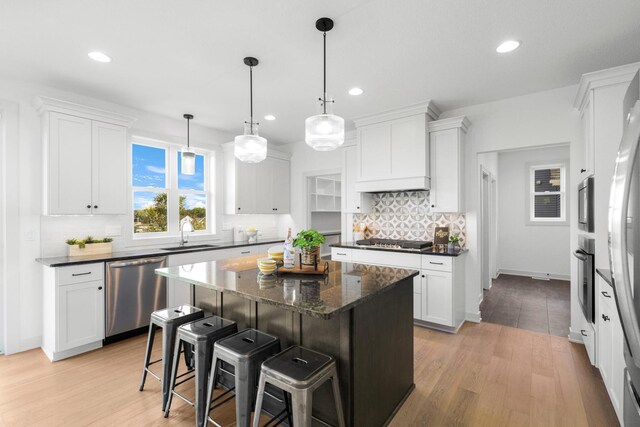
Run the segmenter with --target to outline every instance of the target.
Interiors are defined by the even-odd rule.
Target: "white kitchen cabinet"
[[[466,117],[462,116],[430,122],[428,125],[430,142],[431,181],[430,200],[432,212],[464,212],[464,139],[470,123]]]
[[[343,213],[368,213],[372,211],[372,194],[356,191],[355,187],[358,174],[357,169],[357,147],[354,145],[343,148],[343,157],[344,161],[342,193],[342,209]]]
[[[124,116],[49,98],[38,97],[35,104],[43,120],[43,132],[45,181],[44,204],[46,214],[127,214],[127,185],[128,151],[127,128],[135,120]]]
[[[241,162],[234,157],[233,143],[224,144],[224,202],[226,214],[285,214],[290,212],[290,158],[288,154],[270,150],[267,158],[261,162],[256,164]]]
[[[584,103],[580,111],[580,117],[584,151],[580,168],[581,177],[586,177],[594,174],[595,168],[595,143],[594,132],[595,132],[593,119],[594,113],[593,90],[590,90],[586,96]]]
[[[413,279],[413,307],[415,324],[455,333],[465,320],[465,305],[464,254],[456,257],[395,252],[379,250],[332,247],[331,259],[336,261],[388,266],[418,270],[420,274]]]
[[[56,361],[91,350],[101,347],[105,332],[105,312],[104,263],[95,263],[65,267],[43,267],[43,330],[42,349],[51,361]]]
[[[596,301],[597,306],[596,315],[596,341],[597,365],[615,411],[620,421],[622,421],[623,408],[624,378],[625,361],[623,352],[624,346],[624,336],[615,301],[613,290],[601,277],[597,275]]]
[[[439,112],[432,102],[403,109],[355,119],[357,138],[357,174],[355,190],[361,192],[399,191],[409,189],[429,189],[430,183],[429,138],[427,130],[427,122],[437,119]]]

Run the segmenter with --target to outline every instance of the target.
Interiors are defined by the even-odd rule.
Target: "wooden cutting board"
[[[297,265],[293,268],[289,268],[279,267],[277,270],[277,274],[299,274],[322,275],[329,273],[329,267],[327,262],[318,265],[316,270],[313,265]]]

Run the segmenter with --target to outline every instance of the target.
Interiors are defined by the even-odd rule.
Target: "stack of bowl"
[[[259,258],[257,262],[258,263],[258,267],[261,273],[265,275],[274,274],[276,269],[276,261],[272,259],[268,258]]]
[[[268,255],[269,259],[271,259],[275,261],[283,261],[284,253],[284,247],[280,245],[281,246],[274,246],[268,249]]]

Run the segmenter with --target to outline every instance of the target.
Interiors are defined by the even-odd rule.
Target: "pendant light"
[[[190,147],[190,121],[195,117],[191,114],[184,114],[183,116],[187,121],[187,146],[182,149],[181,156],[181,173],[185,175],[195,175],[195,158],[196,154]]]
[[[323,60],[324,64],[323,75],[323,97],[318,99],[321,101],[322,113],[307,118],[305,122],[305,141],[309,146],[318,151],[329,151],[334,150],[343,144],[344,140],[344,119],[331,113],[331,107],[334,101],[327,98],[326,83],[326,33],[332,29],[334,25],[333,21],[329,18],[321,18],[316,21],[316,28],[323,33]]]
[[[244,64],[250,67],[250,117],[249,122],[245,122],[243,135],[236,136],[234,140],[234,154],[236,158],[243,162],[250,163],[258,163],[264,160],[267,154],[267,140],[258,134],[258,127],[259,123],[253,121],[253,103],[252,80],[252,71],[253,67],[258,65],[259,61],[253,57],[245,57]]]

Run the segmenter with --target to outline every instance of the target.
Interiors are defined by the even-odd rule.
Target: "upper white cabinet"
[[[50,98],[38,97],[34,103],[43,120],[44,167],[46,184],[44,205],[46,214],[127,214],[127,180],[128,150],[127,129],[135,120],[125,116]]]
[[[228,143],[223,146],[224,172],[225,179],[224,186],[224,201],[226,214],[285,214],[290,212],[290,158],[288,154],[269,149],[267,158],[258,164],[245,163],[238,160],[234,157],[233,143]]]
[[[430,183],[429,139],[427,129],[427,123],[438,118],[439,112],[432,102],[427,103],[389,112],[364,117],[354,120],[357,130],[357,173],[355,190],[361,192],[399,191],[409,189],[429,189]]]
[[[372,206],[372,198],[371,194],[360,192],[356,190],[357,171],[357,147],[354,145],[343,148],[344,163],[343,178],[342,209],[343,213],[370,213]]]
[[[464,139],[470,123],[466,117],[462,116],[432,122],[428,124],[430,144],[431,180],[430,200],[432,212],[464,212]]]

